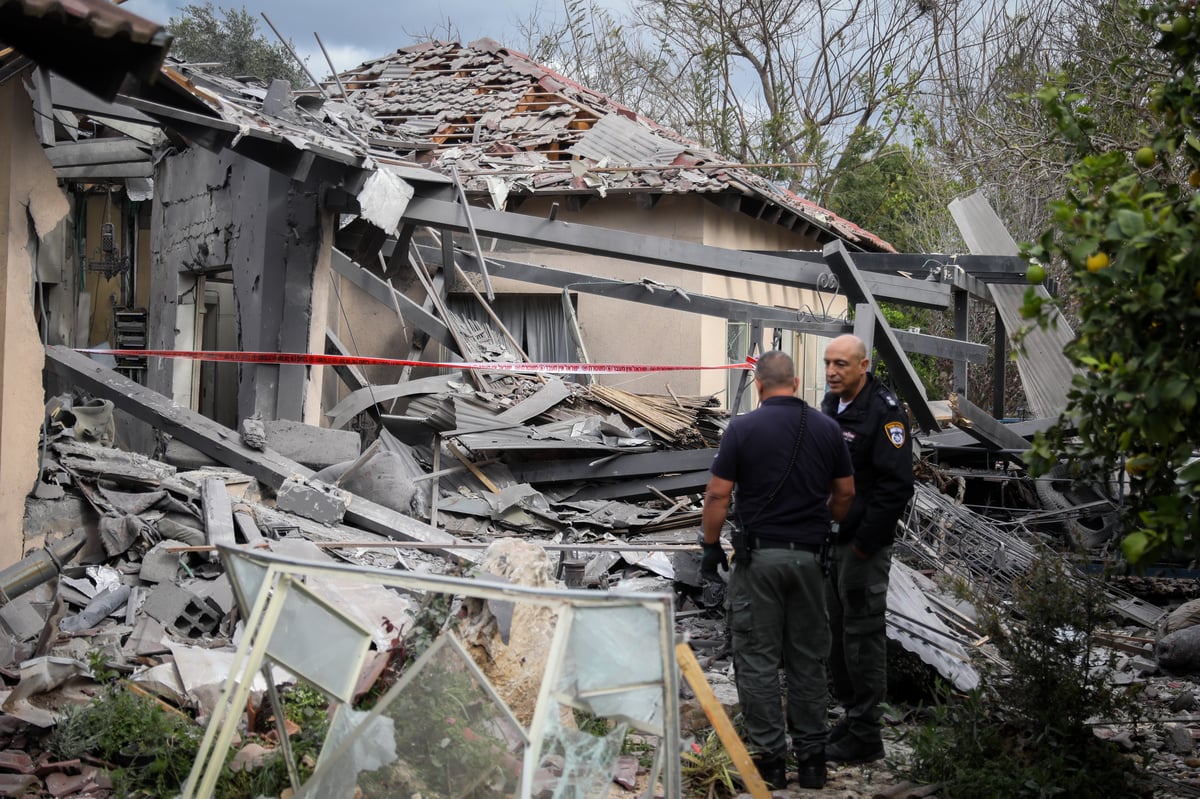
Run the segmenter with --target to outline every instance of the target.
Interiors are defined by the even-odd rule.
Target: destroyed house
[[[9,50],[6,90],[17,96],[17,75],[28,82],[37,140],[66,201],[66,216],[37,233],[39,324],[45,344],[127,350],[228,350],[380,356],[413,361],[561,361],[630,364],[629,372],[573,378],[705,403],[749,407],[742,368],[654,372],[657,365],[739,365],[749,352],[777,346],[795,353],[806,399],[817,400],[823,389],[819,338],[854,330],[874,343],[922,429],[939,427],[904,353],[917,352],[953,359],[964,386],[967,362],[982,363],[987,346],[889,329],[876,300],[953,310],[959,327],[969,300],[988,298],[979,273],[1001,282],[1019,279],[1015,259],[962,256],[935,281],[929,256],[894,254],[885,241],[515,52],[487,40],[468,45],[430,43],[402,49],[301,91],[277,82],[223,78],[170,61],[148,82],[125,81],[103,98]],[[375,411],[377,387],[431,372],[407,367],[327,368],[315,365],[205,362],[125,354],[108,364],[132,380],[231,429],[250,418],[344,428],[360,410]],[[147,453],[163,450],[154,426],[130,419],[121,425],[123,446]],[[492,378],[473,370],[463,377],[484,391]]]

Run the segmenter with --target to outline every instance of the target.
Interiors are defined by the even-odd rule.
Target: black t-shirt
[[[815,544],[821,544],[829,530],[831,519],[828,504],[832,480],[853,475],[849,453],[838,424],[797,397],[772,397],[763,401],[758,409],[732,420],[723,436],[711,469],[712,475],[735,482],[734,505],[730,515],[749,533],[759,537]],[[788,472],[802,418],[807,415],[804,437]],[[779,490],[768,500],[777,485]]]

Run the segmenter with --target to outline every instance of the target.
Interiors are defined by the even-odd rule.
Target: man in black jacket
[[[833,340],[825,350],[824,362],[829,391],[822,403],[822,411],[838,421],[851,454],[854,469],[855,495],[850,509],[838,530],[827,587],[832,639],[829,665],[835,697],[847,710],[843,718],[831,731],[826,754],[830,762],[863,763],[884,758],[879,705],[886,693],[886,611],[891,552],[897,523],[913,493],[912,449],[907,413],[895,397],[868,371],[869,361],[864,342],[854,335],[843,335]]]

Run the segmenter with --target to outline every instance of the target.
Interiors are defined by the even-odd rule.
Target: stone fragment
[[[321,483],[312,483],[288,478],[278,489],[276,497],[276,508],[282,511],[296,514],[315,521],[327,524],[341,521],[349,504],[349,494],[341,489]]]
[[[1158,665],[1163,669],[1178,674],[1200,674],[1200,626],[1190,626],[1168,634],[1159,640],[1156,645],[1156,658]]]

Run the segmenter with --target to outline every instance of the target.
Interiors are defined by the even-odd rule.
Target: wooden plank
[[[45,154],[52,165],[57,168],[64,167],[110,164],[129,162],[150,162],[151,156],[137,141],[123,137],[113,138],[82,140],[78,142],[59,143],[45,149]]]
[[[712,690],[689,644],[684,642],[675,645],[676,658],[681,671],[741,776],[747,790],[754,799],[771,799],[772,794],[762,779],[748,751],[736,732],[727,714]]]
[[[445,323],[406,296],[335,248],[331,252],[331,265],[336,272],[378,301],[391,308],[399,305],[405,318],[431,337],[457,354],[462,355],[458,345]]]
[[[233,517],[232,504],[224,480],[213,477],[204,479],[201,488],[201,493],[207,543],[212,546],[226,545],[233,546],[237,543]]]
[[[153,177],[153,166],[148,159],[143,161],[108,164],[98,164],[94,165],[61,167],[55,169],[56,176],[61,179],[97,180],[105,178]]]

